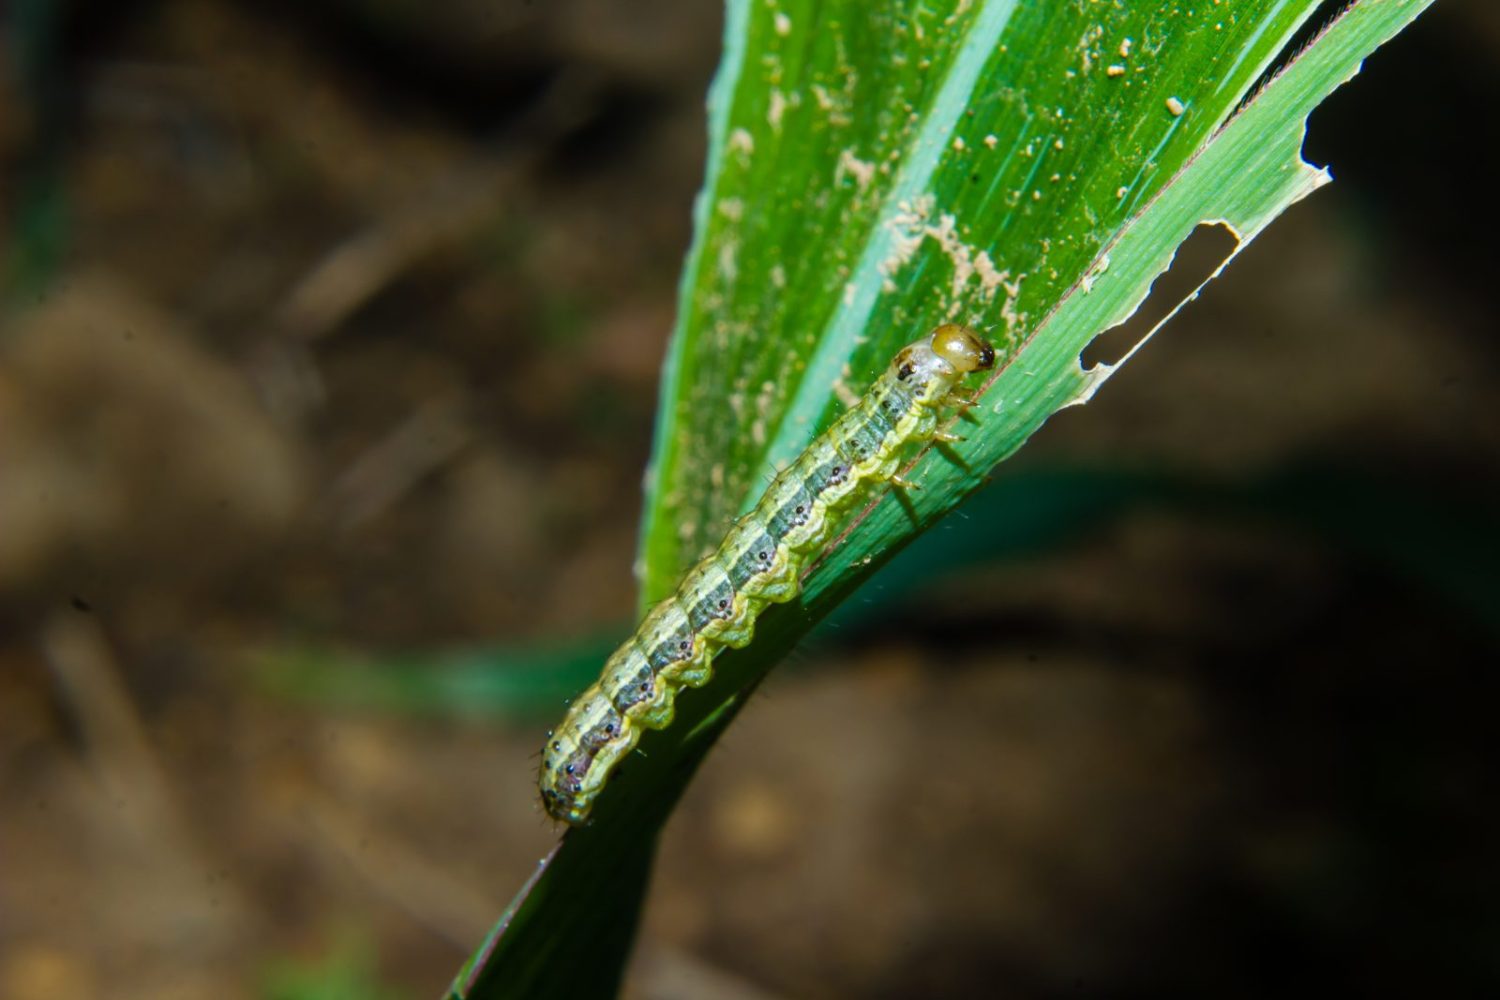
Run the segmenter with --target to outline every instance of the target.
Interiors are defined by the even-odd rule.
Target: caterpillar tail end
[[[585,801],[570,799],[553,790],[544,788],[541,792],[541,799],[544,811],[554,820],[573,828],[587,825],[592,806],[592,799]]]
[[[630,720],[622,716],[596,686],[588,690],[574,703],[562,727],[552,734],[543,748],[542,765],[538,785],[543,808],[554,819],[572,826],[586,825],[594,802],[601,791],[610,772],[637,745],[641,730]]]

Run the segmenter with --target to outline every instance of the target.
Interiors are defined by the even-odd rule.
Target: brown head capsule
[[[974,331],[958,324],[944,324],[934,330],[930,339],[930,345],[934,354],[946,361],[958,372],[963,373],[991,369],[995,362],[995,349]]]

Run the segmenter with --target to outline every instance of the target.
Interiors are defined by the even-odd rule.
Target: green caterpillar
[[[753,510],[738,520],[719,547],[688,572],[675,593],[650,610],[637,630],[606,662],[599,680],[578,697],[544,747],[539,785],[543,806],[553,818],[575,825],[583,824],[614,767],[635,747],[643,728],[663,729],[673,721],[676,694],[684,687],[701,687],[712,677],[712,659],[721,647],[741,648],[751,642],[756,619],[768,604],[789,601],[799,592],[801,572],[832,536],[839,516],[886,484],[907,485],[896,473],[909,444],[958,440],[938,429],[940,410],[966,404],[956,389],[966,374],[994,367],[995,349],[971,329],[948,323],[898,352],[887,370],[851,409],[776,477]]]

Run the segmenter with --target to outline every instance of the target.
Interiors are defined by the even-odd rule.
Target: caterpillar
[[[753,509],[734,524],[718,548],[688,571],[675,593],[649,610],[634,635],[609,657],[598,680],[573,701],[563,721],[544,746],[539,784],[544,810],[556,820],[581,826],[616,765],[635,747],[644,728],[663,729],[672,722],[677,694],[685,687],[698,688],[710,681],[713,657],[723,647],[742,648],[751,642],[757,618],[769,604],[789,601],[799,593],[802,571],[833,535],[839,516],[887,485],[910,486],[896,474],[908,444],[961,440],[938,429],[941,410],[968,404],[957,389],[966,374],[994,367],[995,349],[972,329],[947,323],[899,351],[887,369],[860,399],[776,477]]]

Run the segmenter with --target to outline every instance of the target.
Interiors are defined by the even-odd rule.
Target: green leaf
[[[390,655],[349,654],[334,650],[296,646],[276,646],[253,655],[257,685],[270,695],[338,711],[362,711],[533,719],[553,716],[567,700],[598,673],[599,666],[628,633],[628,626],[547,641],[498,645],[475,649]]]
[[[339,933],[323,955],[314,961],[295,960],[284,958],[274,961],[264,973],[261,995],[265,1000],[402,1000],[403,994],[381,986],[375,949],[367,934],[354,930],[346,930]]]
[[[1172,517],[1213,516],[1239,527],[1252,520],[1284,532],[1301,532],[1422,590],[1500,637],[1500,582],[1491,569],[1500,562],[1500,541],[1490,529],[1490,508],[1469,498],[1437,497],[1402,483],[1330,467],[1326,458],[1301,458],[1245,479],[1221,481],[1167,468],[1143,468],[1103,463],[1030,465],[1023,469],[1010,468],[965,505],[962,519],[919,536],[882,572],[823,619],[805,642],[836,642],[909,607],[911,598],[956,574],[983,567],[993,570],[1086,544],[1128,514],[1146,507]],[[269,695],[315,706],[320,712],[368,712],[520,722],[551,721],[566,698],[594,679],[601,663],[629,631],[624,623],[595,634],[460,650],[389,655],[347,654],[321,648],[275,647],[253,655],[257,687]],[[979,521],[985,530],[971,532],[962,521]]]
[[[801,600],[766,612],[749,649],[720,655],[711,685],[683,695],[673,727],[648,734],[596,803],[592,825],[570,831],[453,984],[453,996],[477,998],[607,996],[619,985],[658,832],[694,770],[761,678],[802,635],[910,540],[982,485],[988,469],[1014,451],[1058,408],[1087,400],[1114,368],[1080,368],[1083,347],[1134,313],[1183,240],[1202,222],[1223,222],[1244,245],[1286,208],[1328,179],[1299,158],[1306,117],[1366,56],[1424,10],[1431,0],[1365,0],[1350,7],[1249,101],[1246,94],[1318,5],[1310,0],[1138,4],[1001,0],[871,3],[867,0],[730,0],[723,63],[711,93],[709,167],[682,284],[679,322],[666,363],[642,543],[643,603],[662,598],[756,496],[776,465],[794,456],[881,371],[895,351],[943,319],[989,328],[1002,357],[955,457],[930,451],[911,474],[925,489],[877,503],[805,579]]]

